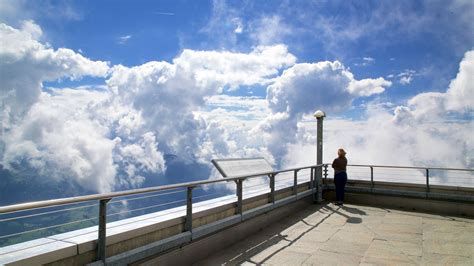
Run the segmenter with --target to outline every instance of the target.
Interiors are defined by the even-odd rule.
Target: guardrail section
[[[71,211],[77,211],[89,208],[98,212],[98,216],[89,217],[77,220],[0,236],[4,239],[70,225],[96,221],[97,225],[70,232],[61,233],[18,244],[0,248],[0,264],[45,264],[49,263],[86,264],[94,261],[111,263],[115,261],[122,261],[136,260],[171,247],[199,238],[226,227],[254,217],[300,198],[316,193],[314,184],[316,168],[321,168],[322,164],[305,167],[211,180],[109,193],[29,203],[0,207],[0,213],[4,218],[0,222],[9,223],[15,220],[46,216]],[[167,196],[172,194],[181,195],[180,199],[131,210],[112,210],[111,206],[115,204],[127,204],[132,201]],[[220,183],[228,186],[234,182],[236,194],[207,200],[208,195],[195,196],[193,192]],[[108,219],[135,211],[171,207],[161,211],[126,219],[107,223]],[[64,209],[57,209],[59,206],[68,206]],[[40,212],[29,213],[33,210]],[[265,179],[261,180],[262,175]]]

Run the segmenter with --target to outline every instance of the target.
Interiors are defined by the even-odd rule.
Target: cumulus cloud
[[[116,173],[116,169],[113,163],[112,152],[115,146],[114,141],[107,138],[109,128],[88,117],[88,110],[90,106],[104,100],[105,94],[100,92],[68,90],[65,89],[54,94],[42,93],[37,101],[22,120],[3,136],[5,147],[2,163],[6,169],[14,170],[26,167],[34,169],[41,176],[58,180],[69,178],[75,180],[85,188],[94,191],[106,192],[112,189]]]
[[[474,103],[473,101],[474,97],[474,77],[474,51],[468,51],[465,54],[463,59],[460,64],[459,70],[455,79],[450,82],[448,90],[444,93],[434,92],[421,93],[409,100],[408,104],[411,109],[416,110],[415,116],[420,118],[435,119],[437,117],[446,115],[446,112],[464,113],[472,115]]]
[[[3,24],[1,28],[4,44],[0,50],[2,69],[7,69],[2,74],[2,120],[3,130],[0,153],[2,166],[10,171],[34,170],[42,177],[58,180],[73,180],[89,191],[105,192],[120,188],[138,187],[143,183],[147,174],[161,174],[166,171],[165,154],[173,154],[186,163],[207,162],[216,156],[234,156],[269,155],[268,151],[245,138],[246,133],[243,129],[238,133],[222,124],[222,120],[213,120],[200,111],[206,107],[206,102],[225,90],[254,85],[262,86],[271,83],[281,69],[293,65],[296,59],[284,45],[258,46],[248,53],[185,50],[171,62],[149,62],[135,67],[115,66],[111,70],[105,62],[93,61],[68,49],[60,48],[56,50],[40,41],[42,33],[41,28],[32,22],[25,22],[20,30]],[[84,76],[106,76],[105,85],[94,88],[85,86],[72,89],[43,88],[42,82],[63,79],[78,79]],[[257,107],[248,105],[250,109]]]
[[[61,48],[56,50],[38,41],[42,34],[42,30],[38,25],[31,21],[24,21],[20,29],[13,28],[5,24],[0,24],[0,37],[2,40],[2,44],[0,48],[0,67],[2,70],[0,74],[1,106],[3,111],[2,118],[2,123],[4,127],[8,128],[12,120],[18,119],[28,111],[32,104],[36,102],[40,95],[43,81],[53,81],[62,78],[79,79],[84,76],[104,76],[108,70],[108,66],[106,62],[98,61],[93,61],[69,49]]]
[[[275,83],[268,86],[267,91],[267,98],[269,107],[273,113],[259,126],[263,131],[268,133],[266,136],[270,151],[276,156],[281,158],[287,152],[287,145],[295,142],[297,127],[297,121],[301,119],[304,114],[311,113],[318,109],[322,109],[329,113],[335,113],[343,111],[350,107],[352,100],[358,97],[367,96],[380,93],[384,91],[384,87],[389,87],[392,83],[381,78],[373,79],[356,80],[351,72],[344,67],[339,61],[331,62],[325,61],[311,64],[307,63],[297,64],[284,71],[282,75],[276,79]]]
[[[249,54],[225,52],[185,50],[170,63],[166,62],[150,62],[140,66],[129,68],[122,66],[115,66],[106,83],[122,103],[129,103],[132,107],[140,112],[145,121],[145,127],[154,132],[159,142],[160,149],[167,153],[177,154],[188,160],[195,160],[202,149],[200,144],[208,138],[206,129],[212,129],[204,122],[200,122],[195,116],[193,112],[204,106],[206,97],[218,94],[226,87],[232,89],[242,85],[268,84],[277,74],[279,69],[294,63],[295,57],[288,53],[285,46],[281,45],[274,46],[258,46]]]

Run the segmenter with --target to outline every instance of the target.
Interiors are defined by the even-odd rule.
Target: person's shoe
[[[341,204],[339,201],[335,203],[335,205],[340,206]]]

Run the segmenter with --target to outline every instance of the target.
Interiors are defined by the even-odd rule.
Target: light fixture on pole
[[[317,143],[316,160],[316,164],[320,166],[323,162],[323,120],[326,115],[323,111],[319,110],[317,110],[313,115],[317,120]],[[317,195],[316,200],[318,203],[322,202],[322,167],[318,167],[317,169],[316,167],[316,176],[315,180],[317,191]]]

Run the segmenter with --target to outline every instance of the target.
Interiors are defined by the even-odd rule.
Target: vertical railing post
[[[328,174],[328,166],[326,163],[324,166],[324,176],[325,182],[327,180]]]
[[[426,188],[427,192],[430,192],[429,176],[429,170],[427,167],[426,172]]]
[[[99,201],[99,222],[97,251],[96,258],[101,261],[105,264],[106,256],[106,229],[107,207],[107,202],[111,200],[109,199],[103,199]]]
[[[374,167],[370,166],[370,170],[371,174],[370,172],[371,184],[372,189],[374,186],[374,179],[373,168]]]
[[[270,181],[270,202],[273,203],[275,202],[275,173],[274,175],[273,173],[269,175]]]
[[[187,231],[192,232],[192,191],[194,187],[187,187],[187,200],[186,217],[185,222],[184,231]]]
[[[297,182],[298,174],[298,170],[294,170],[294,179],[293,190],[293,194],[297,196],[298,192],[298,182],[297,184],[298,180]]]
[[[238,200],[237,201],[237,205],[236,214],[238,214],[242,215],[243,209],[242,203],[243,199],[243,183],[244,179],[238,179],[237,181],[236,179],[237,190],[237,192],[236,190]]]
[[[311,170],[310,173],[310,187],[313,201],[317,200],[316,199],[315,190],[314,182],[315,172],[315,168],[311,167],[310,170]]]

